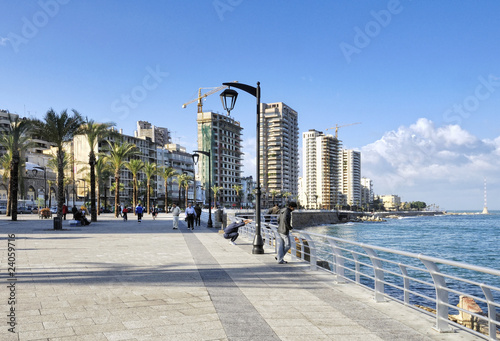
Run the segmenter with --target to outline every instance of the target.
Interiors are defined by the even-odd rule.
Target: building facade
[[[363,207],[368,209],[372,206],[374,198],[373,188],[373,184],[371,179],[363,177],[361,179],[361,203]]]
[[[340,191],[342,195],[342,204],[352,206],[361,206],[361,156],[360,152],[352,150],[343,149],[341,155],[341,162],[340,164],[341,168],[342,180],[340,184]]]
[[[340,203],[339,192],[339,186],[341,175],[340,170],[340,150],[341,144],[339,140],[332,135],[326,135],[322,132],[313,129],[303,133],[303,170],[301,204],[308,209],[334,209]]]
[[[212,189],[205,191],[206,195],[205,202],[208,202],[208,195],[212,195],[211,199],[212,205],[222,205],[228,207],[236,207],[240,200],[234,188],[236,185],[241,186],[242,163],[241,140],[241,133],[242,129],[239,122],[228,116],[213,112],[202,112],[197,114],[198,134],[198,150],[210,153],[211,166],[207,156],[200,154],[196,175],[202,187],[208,190],[209,180],[209,170],[211,170],[211,181]],[[220,188],[217,194],[217,202],[213,203],[213,185]]]
[[[260,173],[261,189],[263,200],[263,207],[268,207],[272,205],[272,200],[273,193],[277,193],[281,197],[287,193],[293,198],[298,197],[299,157],[298,143],[299,139],[298,114],[297,112],[282,102],[274,103],[261,103],[260,128]]]

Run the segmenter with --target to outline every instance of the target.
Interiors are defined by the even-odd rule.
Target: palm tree
[[[192,177],[185,173],[181,174],[177,174],[177,180],[179,187],[179,202],[181,202],[181,188],[186,188],[186,183],[188,187],[189,181],[190,180],[192,180]],[[187,200],[188,202],[187,194],[187,190],[185,190],[185,207],[187,207]]]
[[[77,111],[73,109],[73,116],[69,115],[66,110],[63,111],[59,114],[55,113],[53,109],[51,109],[45,114],[44,121],[34,120],[35,130],[34,128],[35,135],[48,142],[54,143],[55,145],[58,163],[57,176],[58,186],[57,184],[58,193],[57,197],[58,201],[57,216],[62,219],[62,207],[64,203],[64,161],[65,157],[64,144],[72,140],[75,134],[83,123],[83,119]]]
[[[234,185],[231,187],[235,190],[237,198],[238,198],[238,207],[241,207],[241,193],[240,193],[243,187],[242,185]]]
[[[182,186],[184,187],[185,193],[185,207],[189,206],[188,205],[188,195],[189,185],[193,180],[193,176],[189,175],[186,174],[185,179],[184,177]]]
[[[108,181],[109,177],[112,176],[112,172],[109,166],[105,161],[104,156],[98,159],[96,163],[95,168],[97,180],[98,195],[97,196],[98,200],[97,205],[99,208],[101,207],[100,198],[100,193],[104,192],[104,208],[108,207],[107,206],[107,192],[104,183],[106,181]],[[97,214],[100,214],[100,209],[99,209]],[[104,191],[101,190],[104,186]]]
[[[274,207],[275,202],[275,198],[279,193],[280,192],[276,190],[272,190],[268,193],[270,193],[272,197],[273,205]]]
[[[216,200],[218,192],[224,188],[219,186],[213,185],[211,188],[214,194],[214,206],[216,206],[217,200]]]
[[[133,176],[133,207],[137,206],[138,200],[138,174],[144,167],[145,166],[143,161],[139,159],[134,159],[129,162],[124,166],[131,172]]]
[[[8,151],[7,153],[3,155],[0,159],[0,163],[3,170],[4,170],[2,175],[3,181],[7,186],[7,201],[8,203],[6,211],[6,215],[9,216],[10,214],[10,171],[10,167],[12,156]]]
[[[172,177],[177,175],[176,171],[171,167],[163,167],[159,168],[158,173],[164,180],[165,194],[165,212],[168,212],[168,179]]]
[[[114,171],[115,183],[116,188],[115,193],[115,207],[120,204],[119,198],[120,186],[120,171],[126,163],[128,158],[138,155],[140,152],[136,146],[128,142],[112,143],[108,140],[109,150],[109,154],[105,158],[106,162],[110,164],[110,165]],[[118,217],[118,210],[115,209],[115,217]]]
[[[14,119],[9,115],[10,124],[2,128],[5,132],[0,139],[0,143],[7,149],[7,153],[10,154],[9,198],[7,207],[7,215],[9,212],[9,207],[11,211],[12,221],[17,221],[17,208],[19,172],[19,167],[22,162],[21,155],[24,150],[32,146],[31,138],[27,136],[32,127],[32,121],[31,121],[17,117]]]
[[[151,213],[150,212],[150,203],[151,183],[151,178],[155,175],[157,174],[157,167],[156,163],[153,163],[147,162],[144,167],[144,171],[146,175],[147,183],[147,214]]]
[[[89,155],[90,177],[90,189],[91,205],[90,209],[91,215],[91,221],[93,222],[97,221],[96,198],[96,179],[95,175],[96,155],[96,151],[98,143],[103,140],[103,138],[111,134],[110,128],[116,124],[110,122],[108,123],[96,123],[92,120],[86,118],[86,122],[82,126],[79,133],[85,136],[89,145],[90,149]]]
[[[293,195],[289,192],[285,192],[281,195],[285,198],[285,201],[288,201],[288,198]],[[285,203],[286,205],[286,202]]]

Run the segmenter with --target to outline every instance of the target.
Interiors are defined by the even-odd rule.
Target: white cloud
[[[2,46],[6,45],[6,42],[9,41],[9,38],[4,37],[0,37],[0,45]]]
[[[388,132],[380,139],[362,148],[362,175],[373,180],[374,184],[374,191],[378,194],[396,194],[401,196],[403,201],[412,201],[419,200],[439,204],[449,209],[455,208],[460,209],[482,207],[482,189],[483,177],[487,178],[493,189],[500,183],[497,174],[500,174],[500,136],[494,140],[481,140],[457,125],[448,125],[436,128],[433,122],[422,117],[415,123],[409,126],[401,126],[395,131]],[[470,197],[470,193],[477,193],[477,197]],[[500,202],[494,204],[500,206]]]

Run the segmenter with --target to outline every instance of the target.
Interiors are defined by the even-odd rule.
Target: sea
[[[387,218],[385,222],[356,222],[308,227],[307,231],[357,242],[441,258],[494,269],[500,270],[500,211],[492,211],[486,215],[471,211],[460,211],[445,215]],[[488,276],[472,279],[478,281],[483,281],[500,287],[500,278]],[[483,297],[478,288],[472,288],[473,293]],[[464,272],[455,274],[463,276]]]

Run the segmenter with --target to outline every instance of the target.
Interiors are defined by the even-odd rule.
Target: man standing
[[[180,208],[174,203],[172,205],[173,224],[173,229],[178,229],[179,221],[179,216],[181,212]]]
[[[196,215],[195,221],[195,225],[198,226],[200,226],[201,221],[201,217],[202,209],[199,204],[195,204],[197,205],[194,207]]]
[[[292,213],[298,205],[294,202],[290,202],[287,207],[281,210],[278,217],[278,235],[279,243],[277,251],[277,258],[278,264],[283,264],[288,263],[283,259],[290,248],[290,244],[289,231],[292,230],[291,219]]]
[[[194,222],[196,215],[196,213],[191,203],[189,203],[187,209],[186,207],[185,213],[188,225],[188,229],[191,228],[191,230],[194,230]]]
[[[137,215],[138,219],[139,224],[140,223],[142,219],[143,213],[143,208],[141,204],[139,203],[136,208],[135,211]]]

